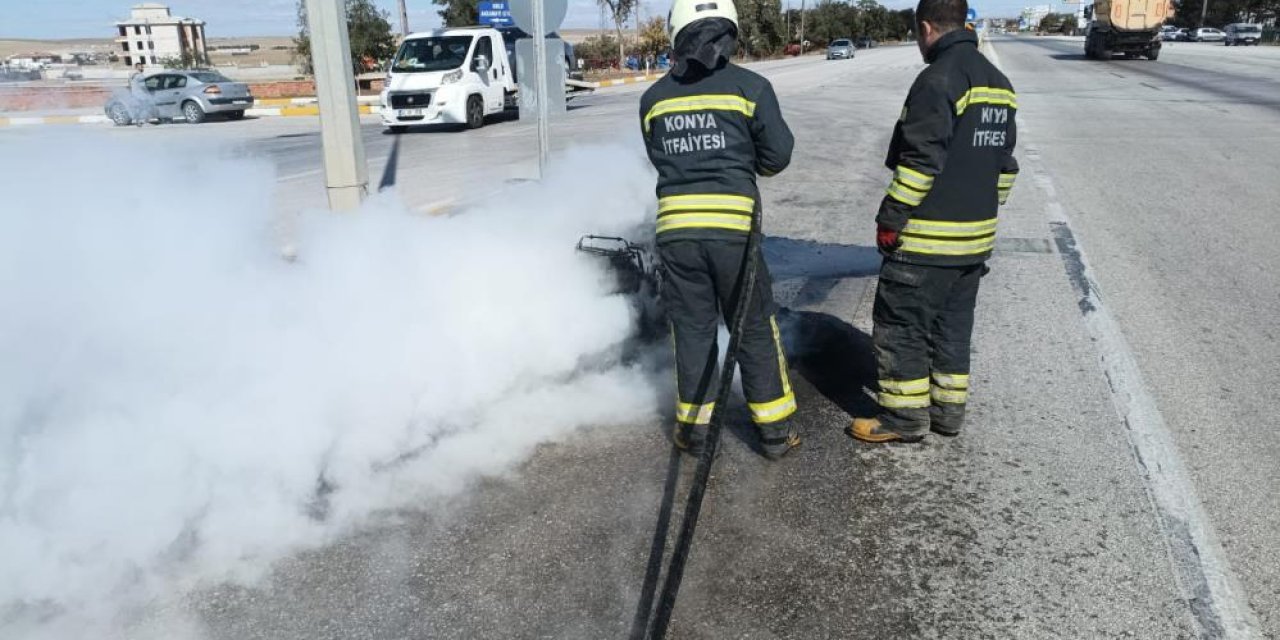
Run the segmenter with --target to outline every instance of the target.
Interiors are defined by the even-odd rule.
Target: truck
[[[470,129],[483,127],[486,117],[518,108],[518,85],[512,51],[515,39],[524,33],[504,32],[492,27],[455,27],[415,33],[405,37],[389,67],[380,100],[382,124],[393,133],[401,133],[414,125],[437,124],[460,124]],[[594,85],[566,74],[566,95],[575,97],[594,89]],[[572,49],[566,46],[566,70],[576,68],[576,60],[572,60]]]
[[[1085,53],[1088,58],[1106,60],[1116,53],[1129,57],[1143,56],[1153,61],[1157,59],[1162,45],[1160,30],[1164,23],[1174,15],[1175,9],[1172,0],[1098,0],[1092,5],[1085,7],[1085,16],[1088,21],[1085,40]]]

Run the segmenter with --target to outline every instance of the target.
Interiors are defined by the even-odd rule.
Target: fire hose
[[[745,317],[755,291],[758,261],[764,258],[758,255],[760,243],[760,211],[758,207],[753,213],[750,233],[744,251],[744,257],[738,281],[738,296],[731,320],[730,335],[716,397],[710,418],[704,447],[700,454],[686,501],[681,527],[674,547],[648,637],[654,640],[661,640],[665,637],[676,602],[701,510],[723,426],[724,407],[728,404]]]

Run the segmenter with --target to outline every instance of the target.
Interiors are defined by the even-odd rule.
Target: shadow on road
[[[779,313],[778,320],[784,344],[794,369],[820,393],[851,416],[866,417],[875,415],[877,408],[875,401],[864,391],[876,389],[876,369],[870,336],[836,316],[825,313],[784,309]]]

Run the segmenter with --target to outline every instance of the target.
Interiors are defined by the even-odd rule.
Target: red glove
[[[897,250],[901,244],[901,240],[899,236],[899,232],[882,225],[877,225],[876,240],[879,249],[887,253],[891,253]]]

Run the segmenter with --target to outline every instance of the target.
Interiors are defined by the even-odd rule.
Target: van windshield
[[[392,68],[394,72],[414,73],[419,72],[444,71],[462,67],[473,37],[469,36],[443,36],[405,40],[393,61]]]
[[[1234,31],[1238,33],[1261,33],[1261,27],[1254,25],[1243,25],[1234,27]]]

